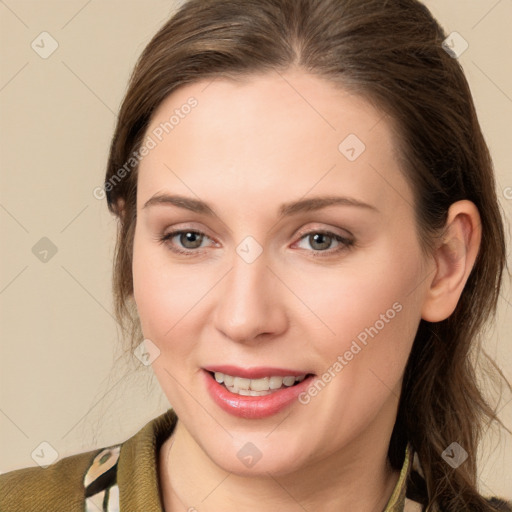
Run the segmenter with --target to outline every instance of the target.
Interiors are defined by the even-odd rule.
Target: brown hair
[[[143,339],[133,299],[132,252],[136,216],[137,164],[123,174],[119,172],[139,149],[152,115],[163,100],[180,86],[213,77],[246,77],[294,66],[343,86],[375,103],[397,124],[403,169],[414,190],[416,219],[423,251],[431,251],[443,229],[450,204],[462,199],[473,201],[481,214],[482,240],[478,256],[454,313],[443,322],[431,323],[421,320],[406,368],[398,413],[389,448],[389,459],[394,468],[401,468],[406,442],[411,442],[421,461],[429,497],[429,511],[496,510],[477,491],[476,451],[487,422],[500,421],[477,385],[476,362],[481,353],[481,335],[487,321],[494,318],[506,257],[503,223],[496,195],[492,162],[477,119],[470,90],[460,64],[441,46],[446,35],[426,7],[416,0],[190,0],[160,29],[142,53],[132,75],[121,109],[110,149],[105,185],[109,210],[120,217],[114,265],[113,287],[118,321],[131,340],[130,351]],[[469,459],[455,470],[441,458],[441,452],[455,440],[469,453]],[[491,361],[498,374],[505,379],[497,366]]]

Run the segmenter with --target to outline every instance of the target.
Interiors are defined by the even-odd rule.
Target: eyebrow
[[[331,206],[349,206],[362,208],[377,212],[379,211],[375,206],[368,204],[354,198],[338,196],[320,196],[281,204],[279,208],[279,217],[295,215],[299,213],[315,211],[321,209]],[[152,196],[144,205],[142,209],[157,205],[173,205],[200,214],[212,216],[217,216],[213,208],[207,203],[201,200],[179,195],[171,195],[163,193]]]

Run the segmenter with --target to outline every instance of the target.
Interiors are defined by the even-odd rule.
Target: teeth
[[[269,389],[269,382],[270,378],[268,377],[263,377],[265,378],[257,379],[252,379],[250,382],[250,389],[256,391],[268,391]]]
[[[234,380],[235,378],[229,375],[226,375],[221,373],[219,374],[224,376],[223,377],[224,383],[226,387],[233,386]]]
[[[288,376],[283,378],[283,384],[286,386],[292,386],[295,382],[295,377],[292,376],[288,377]]]
[[[306,375],[280,377],[282,376],[271,376],[258,379],[250,379],[232,376],[219,372],[215,372],[214,376],[217,383],[223,383],[229,391],[245,396],[264,396],[284,387],[289,387],[293,385],[297,382],[301,382],[305,379]]]
[[[249,390],[251,380],[249,379],[239,377],[235,377],[234,380],[233,386],[239,390]]]
[[[278,376],[272,376],[274,377],[270,377],[269,384],[270,389],[278,389],[282,386],[283,382],[283,378]]]

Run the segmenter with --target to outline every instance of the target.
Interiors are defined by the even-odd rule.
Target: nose
[[[247,344],[258,344],[265,340],[270,340],[281,334],[286,330],[288,323],[285,295],[287,291],[274,271],[270,267],[264,252],[254,261],[249,263],[237,254],[234,255],[232,268],[223,280],[217,291],[217,303],[214,316],[215,327],[226,337],[235,342]]]

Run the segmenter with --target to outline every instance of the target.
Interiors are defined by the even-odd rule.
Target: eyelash
[[[333,250],[311,250],[313,257],[327,257],[352,249],[355,244],[354,240],[349,239],[332,232],[325,230],[313,230],[301,234],[299,241],[312,235],[317,234],[325,235],[340,243],[338,247]],[[208,236],[200,231],[189,229],[172,231],[163,235],[158,238],[158,242],[167,246],[173,252],[184,255],[199,254],[203,251],[199,249],[193,249],[185,250],[173,247],[168,242],[177,235],[191,233],[209,238]]]

